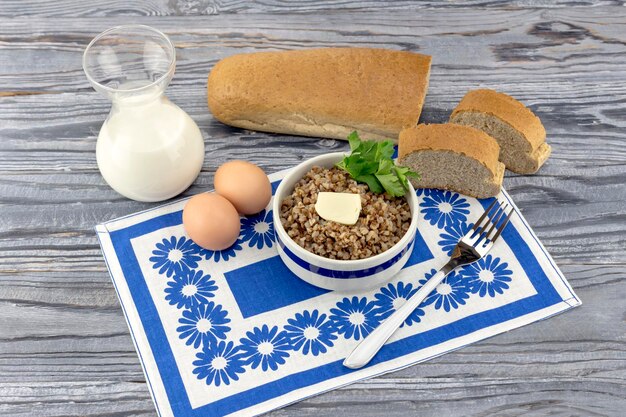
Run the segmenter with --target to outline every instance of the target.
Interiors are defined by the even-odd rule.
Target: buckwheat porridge
[[[335,167],[329,169],[315,166],[295,185],[293,192],[282,201],[280,211],[281,222],[288,235],[299,245],[310,252],[330,259],[349,260],[363,259],[382,253],[397,243],[408,230],[411,220],[411,211],[405,197],[391,197],[386,194],[373,194],[366,184],[360,184],[353,180],[348,173]],[[322,219],[316,212],[315,207],[318,192],[360,193],[362,210],[355,225],[346,225]]]

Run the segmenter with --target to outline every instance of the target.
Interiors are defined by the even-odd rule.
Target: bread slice
[[[355,129],[365,139],[390,139],[395,142],[402,128],[417,125],[428,86],[431,56],[408,52],[366,48],[325,48],[279,52],[265,52],[235,55],[219,61],[210,73],[208,80],[208,106],[215,117],[223,123],[247,129],[327,138],[344,139]]]
[[[545,142],[546,132],[539,118],[521,103],[508,95],[487,89],[481,89],[468,92],[454,110],[450,117],[450,122],[475,127],[485,132],[496,139],[500,146],[500,154],[499,158],[506,166],[510,170],[517,173],[528,174],[536,172],[548,158],[551,152],[551,147]]]
[[[408,166],[420,173],[421,179],[411,181],[416,188],[437,188],[451,190],[477,198],[484,198],[496,196],[501,188],[505,166],[498,159],[500,149],[496,140],[479,130],[471,127],[452,124],[423,124],[406,129],[401,132],[399,138],[399,161],[401,165]]]

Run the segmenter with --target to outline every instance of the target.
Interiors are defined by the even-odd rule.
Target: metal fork
[[[433,276],[410,298],[361,342],[344,361],[343,365],[352,369],[358,369],[366,365],[376,354],[407,318],[422,302],[444,279],[452,271],[458,267],[476,262],[487,254],[508,223],[513,213],[513,207],[507,213],[508,203],[503,206],[495,199],[467,234],[461,238],[452,253],[450,260]]]

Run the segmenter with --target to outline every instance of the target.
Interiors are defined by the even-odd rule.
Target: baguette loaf
[[[437,188],[451,190],[467,195],[479,198],[493,197],[499,193],[502,183],[505,166],[497,160],[500,150],[496,140],[479,130],[466,126],[451,124],[433,124],[427,125],[421,124],[416,127],[406,129],[401,132],[399,138],[399,161],[401,165],[407,166],[420,173],[421,179],[411,181],[416,188]]]
[[[551,152],[551,147],[545,142],[546,132],[540,120],[527,108],[521,103],[508,95],[487,89],[481,89],[468,92],[451,114],[450,122],[475,127],[485,132],[497,140],[500,146],[500,154],[499,159],[505,164],[507,169],[517,173],[528,174],[536,172],[547,159]]]
[[[428,85],[431,57],[415,53],[380,49],[356,48],[326,48],[281,52],[266,52],[235,55],[219,61],[210,73],[208,80],[208,106],[218,120],[226,124],[247,129],[299,135],[344,139],[355,130],[368,139],[392,139],[395,143],[402,128],[415,126],[418,122]]]

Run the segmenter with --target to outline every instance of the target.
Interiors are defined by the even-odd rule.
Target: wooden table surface
[[[624,416],[626,407],[626,190],[626,8],[621,1],[561,1],[521,0],[508,3],[489,1],[452,2],[310,1],[291,2],[270,0],[254,4],[241,1],[92,0],[0,1],[0,414],[7,416],[105,416],[156,415],[140,365],[92,228],[95,224],[153,206],[124,199],[107,186],[96,168],[95,138],[111,104],[90,87],[80,66],[83,49],[98,32],[121,23],[143,23],[168,32],[177,47],[178,67],[167,95],[197,120],[206,141],[206,157],[200,178],[183,195],[191,195],[210,188],[216,167],[229,158],[252,160],[270,172],[292,166],[304,158],[347,147],[345,142],[259,133],[226,127],[212,118],[206,106],[206,76],[217,60],[235,53],[331,46],[371,46],[422,52],[433,56],[432,72],[422,122],[443,122],[468,88],[489,87],[509,93],[530,106],[544,122],[554,154],[538,174],[530,176],[507,175],[503,183],[583,301],[583,306],[564,314],[485,341],[416,366],[321,395],[274,412],[273,416],[357,415],[362,416],[474,416],[503,415]]]

